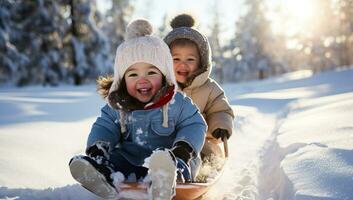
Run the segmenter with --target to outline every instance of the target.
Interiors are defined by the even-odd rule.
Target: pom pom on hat
[[[191,15],[187,14],[181,14],[172,19],[172,22],[171,20],[170,25],[173,29],[181,27],[193,27],[195,24],[195,20]]]
[[[125,38],[126,40],[144,36],[151,35],[153,31],[152,25],[146,20],[144,19],[137,19],[128,24],[126,31]]]

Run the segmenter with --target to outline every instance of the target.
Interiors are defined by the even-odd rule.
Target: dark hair
[[[200,54],[200,52],[198,48],[198,45],[193,41],[189,39],[183,38],[179,38],[181,39],[177,39],[170,43],[169,47],[171,48],[177,45],[185,46],[188,45],[195,45],[197,49],[199,54]]]

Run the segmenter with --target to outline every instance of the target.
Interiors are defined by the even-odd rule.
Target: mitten
[[[176,157],[177,175],[177,182],[186,183],[188,183],[192,181],[191,172],[189,165],[186,163],[181,159],[177,157]]]
[[[230,135],[227,130],[219,128],[218,128],[212,132],[212,136],[217,139],[221,138],[223,141],[223,138],[225,138],[229,139]]]
[[[90,146],[86,151],[86,153],[89,157],[94,158],[102,158],[109,159],[109,145],[107,143],[99,141],[99,142],[94,143],[94,145]]]
[[[191,182],[192,180],[191,176],[191,172],[189,164],[190,161],[194,152],[193,151],[189,144],[188,144],[185,142],[177,142],[173,148],[172,151],[176,159],[177,173],[177,181],[180,182]]]

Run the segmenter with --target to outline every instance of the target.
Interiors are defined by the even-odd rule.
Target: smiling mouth
[[[188,76],[189,73],[187,72],[179,72],[181,71],[177,72],[178,75],[183,76]]]
[[[138,91],[138,92],[143,95],[148,95],[152,89],[153,88],[141,88],[136,90]]]

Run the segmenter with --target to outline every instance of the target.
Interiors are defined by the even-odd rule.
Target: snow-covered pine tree
[[[247,79],[260,79],[264,78],[270,74],[271,70],[272,62],[272,57],[266,49],[270,47],[266,45],[271,44],[271,37],[270,24],[264,15],[265,11],[264,2],[259,0],[246,0],[245,3],[249,11],[244,15],[246,16],[241,17],[237,24],[236,40],[238,40],[239,47],[241,56],[242,57],[241,61],[242,71]]]
[[[302,19],[297,19],[299,13],[294,13],[288,12],[288,8],[280,4],[275,8],[274,12],[280,20],[276,19],[281,22],[281,27],[283,30],[278,31],[275,36],[275,40],[272,51],[272,55],[274,55],[276,60],[286,66],[286,70],[313,69],[314,72],[319,72],[325,70],[332,69],[340,66],[340,57],[345,54],[340,47],[341,45],[339,29],[337,16],[341,16],[338,10],[335,12],[333,8],[334,2],[330,0],[312,0],[314,1],[302,2],[301,6],[312,9],[310,11],[310,15],[304,15]],[[296,25],[292,31],[288,32],[294,25]]]
[[[113,0],[111,1],[112,5],[111,8],[106,11],[104,24],[102,28],[109,41],[110,45],[110,51],[111,55],[115,55],[116,51],[116,49],[120,43],[122,43],[124,39],[125,30],[128,23],[131,19],[132,13],[133,15],[134,8],[128,0]]]
[[[315,0],[316,4],[315,15],[315,19],[311,19],[310,29],[304,32],[308,32],[310,34],[305,34],[305,38],[310,41],[309,44],[311,48],[311,52],[309,56],[309,64],[314,72],[318,72],[334,68],[336,64],[333,62],[335,55],[335,48],[328,40],[335,35],[337,35],[337,23],[335,23],[336,19],[332,7],[332,0]]]
[[[209,38],[210,45],[212,50],[212,54],[213,68],[212,72],[213,76],[219,83],[223,83],[224,81],[223,65],[223,61],[222,48],[220,42],[220,35],[221,31],[220,14],[219,9],[218,2],[214,2],[214,9],[213,18],[211,24],[211,32]]]
[[[353,64],[353,10],[353,0],[338,0],[337,5],[339,13],[339,33],[340,31],[339,37],[336,38],[340,41],[339,47],[340,46],[339,50],[340,60],[340,66],[352,66]]]
[[[95,79],[98,75],[108,73],[112,65],[112,57],[109,50],[109,46],[107,38],[97,29],[95,22],[93,18],[96,10],[95,1],[85,0],[69,0],[71,24],[70,34],[67,37],[71,38],[67,40],[72,46],[66,45],[66,49],[72,47],[70,52],[72,57],[71,74],[75,85],[79,85],[89,80]]]
[[[238,73],[239,71],[239,61],[241,57],[238,46],[235,39],[233,37],[228,43],[224,45],[222,49],[223,61],[223,65],[222,65],[224,76],[225,82],[235,82],[241,80],[240,73]]]
[[[12,66],[23,66],[18,68],[11,82],[18,85],[35,84],[57,84],[63,76],[63,69],[60,62],[60,54],[59,50],[61,45],[61,40],[58,32],[62,25],[59,16],[58,18],[59,9],[56,2],[40,0],[33,1],[1,1],[7,3],[10,15],[9,22],[10,25],[6,32],[8,40],[7,50],[11,49],[11,52],[19,52],[18,60],[12,60],[14,61]],[[11,60],[13,56],[6,57]]]
[[[170,22],[168,18],[168,14],[166,13],[163,17],[162,22],[157,31],[157,33],[159,36],[159,37],[163,38],[167,35],[169,31],[171,31],[170,25],[169,24]]]
[[[11,85],[14,84],[18,84],[23,77],[25,76],[26,72],[26,68],[29,63],[29,58],[23,53],[19,52],[12,40],[17,37],[18,33],[16,29],[15,25],[11,17],[12,8],[12,3],[8,0],[0,1],[0,84],[6,83]]]
[[[58,85],[64,78],[67,72],[62,63],[61,60],[62,37],[66,27],[67,27],[67,23],[63,17],[61,12],[61,8],[58,2],[52,1],[37,0],[28,2],[30,7],[35,11],[29,16],[30,21],[23,23],[24,32],[30,33],[30,37],[34,43],[27,47],[27,52],[31,52],[27,55],[31,58],[30,69],[31,69],[28,78],[29,83],[48,85]]]

